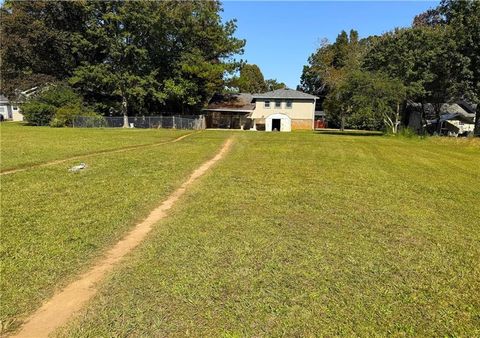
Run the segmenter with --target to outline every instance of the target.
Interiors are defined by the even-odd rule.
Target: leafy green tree
[[[469,67],[470,60],[458,50],[458,42],[453,39],[451,27],[439,25],[433,27],[426,26],[404,29],[399,29],[383,35],[364,58],[364,66],[367,70],[384,72],[391,77],[401,79],[406,87],[407,99],[417,102],[432,103],[434,107],[436,118],[440,120],[440,108],[444,102],[451,102],[471,94],[472,73]],[[440,123],[436,124],[440,127]]]
[[[90,4],[92,8],[85,37],[79,44],[79,48],[86,56],[86,61],[76,69],[70,83],[81,90],[90,101],[120,102],[117,106],[124,118],[126,126],[128,113],[144,113],[153,109],[182,111],[199,108],[216,91],[223,87],[225,74],[234,72],[240,63],[229,59],[232,55],[242,52],[244,41],[232,37],[236,27],[233,20],[223,24],[218,14],[221,8],[218,2],[161,2],[137,1],[135,2],[95,2]]]
[[[400,105],[405,98],[405,88],[400,80],[388,78],[385,74],[356,70],[349,73],[345,80],[330,93],[325,102],[325,106],[330,116],[335,119],[343,120],[342,125],[347,125],[352,128],[365,129],[378,129],[385,128],[390,132],[397,133],[400,122]]]
[[[426,11],[415,16],[413,22],[412,26],[415,27],[424,27],[428,26],[432,27],[446,23],[445,22],[445,20],[441,12],[438,8],[433,8],[435,9],[430,9]]]
[[[312,65],[313,61],[311,60],[312,56],[309,59],[310,65],[304,65],[300,80],[300,84],[297,88],[298,90],[315,95],[319,97],[318,103],[321,106],[328,92],[327,84],[323,77],[319,74]]]
[[[173,105],[179,104],[182,111],[187,107],[198,109],[216,92],[220,92],[225,86],[225,76],[237,72],[242,62],[232,59],[233,55],[242,53],[246,41],[238,39],[233,36],[236,29],[236,24],[234,20],[223,23],[219,14],[222,9],[219,1],[198,1],[178,2],[174,1],[162,3],[161,16],[157,19],[161,22],[169,22],[167,32],[163,34],[167,41],[171,40],[170,35],[177,36],[177,40],[169,42],[176,54],[172,54],[172,50],[167,50],[167,56],[174,56],[172,66],[167,69],[162,77],[169,79],[185,94],[183,101],[174,100]],[[168,73],[173,69],[173,76]]]
[[[364,64],[366,69],[383,71],[392,76],[402,79],[407,88],[407,98],[414,101],[433,104],[437,121],[440,117],[440,108],[443,103],[464,99],[470,102],[478,102],[480,93],[480,19],[480,2],[473,1],[443,0],[438,7],[419,14],[414,20],[413,28],[399,29],[384,35],[366,56]],[[441,127],[439,122],[436,127]]]
[[[238,88],[239,92],[252,93],[260,93],[266,91],[266,83],[263,75],[260,69],[257,65],[253,64],[246,64],[241,67],[240,71],[240,75],[234,82]]]
[[[474,134],[480,137],[480,110],[477,105],[480,105],[480,1],[475,1],[443,0],[437,10],[444,16],[445,23],[449,25],[452,31],[453,38],[456,42],[459,53],[469,59],[469,68],[472,75],[471,86],[471,90],[465,93],[464,97],[469,101],[477,104],[476,121]]]
[[[363,53],[365,48],[359,39],[357,31],[351,30],[348,35],[344,30],[338,35],[335,42],[331,45],[327,40],[323,40],[320,46],[315,53],[310,56],[308,60],[309,64],[304,67],[301,77],[301,82],[300,89],[308,93],[319,96],[320,106],[330,91],[335,91],[335,88],[340,86],[349,72],[359,69]],[[330,108],[332,103],[337,101],[330,97]]]
[[[72,85],[81,89],[88,97],[104,93],[110,96],[119,97],[121,101],[121,111],[124,118],[124,126],[128,126],[128,113],[129,105],[141,105],[149,94],[162,100],[166,97],[158,90],[159,84],[155,78],[155,69],[148,66],[149,61],[148,56],[149,52],[147,47],[148,39],[139,39],[141,31],[148,23],[152,24],[150,15],[146,15],[149,11],[155,9],[145,2],[134,3],[130,2],[92,2],[91,6],[90,15],[87,25],[87,30],[80,46],[87,57],[83,64],[76,69],[70,81]]]
[[[2,86],[2,91],[11,98],[15,99],[15,89],[25,90],[35,86],[64,79],[71,75],[74,69],[78,64],[80,56],[71,48],[74,41],[81,35],[85,28],[84,23],[86,12],[85,2],[24,1],[15,1],[7,0],[1,5],[0,12],[1,19],[0,32],[0,39],[2,46],[0,53],[1,58],[0,79]]]
[[[268,79],[266,80],[265,81],[265,90],[268,91],[272,91],[274,90],[286,88],[286,84],[282,82],[279,82],[275,79]]]
[[[26,89],[26,85],[47,83],[60,79],[66,79],[77,88],[88,102],[106,114],[112,105],[125,116],[129,114],[143,114],[147,112],[169,111],[180,112],[195,110],[201,107],[212,94],[224,87],[226,75],[236,73],[241,63],[233,58],[234,54],[242,54],[245,41],[233,37],[236,27],[235,20],[222,22],[220,15],[221,6],[218,1],[159,2],[145,1],[60,2],[34,1],[17,2],[7,0],[2,7],[2,82],[11,85],[11,93],[15,88]]]

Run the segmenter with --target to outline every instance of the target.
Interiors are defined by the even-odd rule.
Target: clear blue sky
[[[273,78],[286,83],[288,87],[295,88],[299,83],[303,65],[307,64],[307,58],[319,45],[320,39],[326,38],[333,42],[340,31],[354,29],[359,32],[360,37],[383,33],[397,27],[405,27],[410,26],[415,15],[437,5],[439,1],[406,1],[402,2],[384,1],[364,2],[356,1],[352,2],[300,1],[223,1],[224,12],[221,14],[224,20],[236,18],[238,27],[235,35],[240,38],[246,39],[245,53],[239,57],[259,66],[266,78]]]

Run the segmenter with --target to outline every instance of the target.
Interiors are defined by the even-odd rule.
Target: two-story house
[[[243,129],[287,132],[293,130],[303,129],[310,130],[314,129],[315,109],[315,105],[317,97],[309,94],[294,90],[285,88],[259,94],[254,94],[244,93],[236,94],[214,95],[210,101],[207,107],[202,110],[206,114],[207,128]]]
[[[278,131],[285,132],[302,129],[310,130],[314,129],[315,109],[315,104],[318,97],[295,90],[284,88],[260,94],[253,94],[253,101],[255,105],[254,111],[249,116],[253,121],[253,130]]]

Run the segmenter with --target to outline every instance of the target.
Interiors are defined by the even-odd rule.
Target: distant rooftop
[[[239,93],[237,94],[215,94],[210,101],[206,109],[204,110],[210,110],[214,111],[217,110],[228,111],[249,112],[254,109],[254,105],[252,102],[252,94],[248,93]]]
[[[268,92],[263,93],[253,94],[253,99],[308,99],[312,100],[318,98],[317,96],[312,95],[295,90],[286,88],[282,89],[280,89]]]

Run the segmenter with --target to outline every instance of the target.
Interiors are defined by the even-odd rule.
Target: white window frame
[[[286,100],[286,104],[285,105],[286,109],[292,109],[293,105],[293,100],[289,99],[290,100]]]
[[[270,100],[265,100],[264,103],[264,107],[265,109],[269,109],[270,107]]]
[[[277,108],[275,109],[280,108],[281,110],[282,106],[282,100],[277,99],[273,101],[275,102],[274,107],[275,108]],[[277,105],[278,102],[278,107]]]

